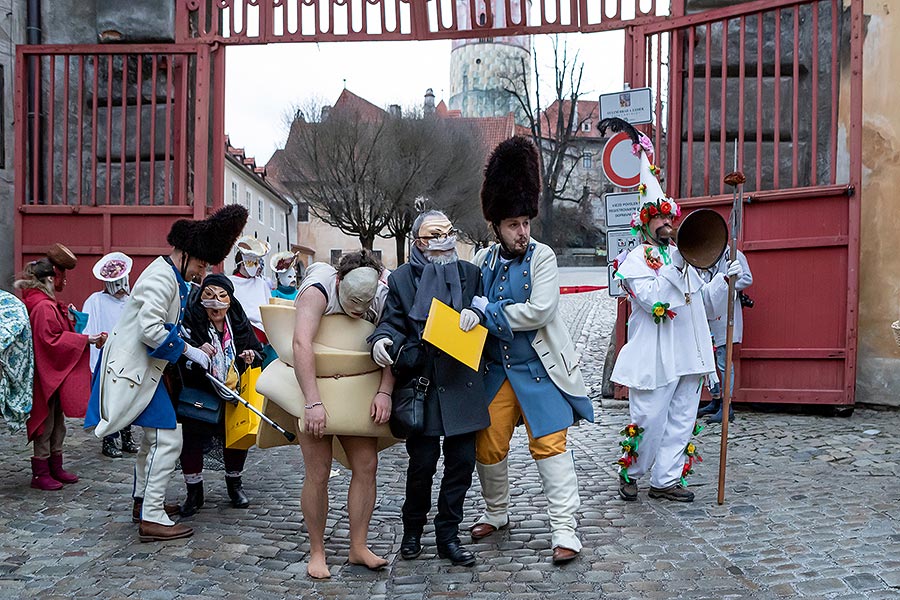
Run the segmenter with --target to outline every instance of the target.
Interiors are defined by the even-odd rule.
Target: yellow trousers
[[[564,453],[566,449],[567,428],[538,438],[534,438],[511,384],[507,378],[490,404],[489,409],[492,425],[476,433],[476,459],[480,464],[491,465],[496,464],[503,460],[509,453],[511,439],[516,425],[521,417],[524,421],[528,435],[530,453],[536,461]]]

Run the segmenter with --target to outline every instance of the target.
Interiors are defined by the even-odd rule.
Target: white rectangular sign
[[[608,94],[601,94],[599,98],[601,119],[615,117],[622,119],[632,124],[652,123],[652,96],[651,87],[630,89]]]
[[[613,228],[630,227],[632,215],[640,210],[640,192],[633,192],[608,193],[604,195],[606,215],[606,224],[608,228]]]
[[[630,250],[639,245],[639,239],[637,235],[632,235],[630,230],[611,230],[607,232],[607,262],[610,263],[624,250]]]
[[[622,297],[627,295],[621,284],[621,280],[613,275],[613,266],[611,263],[608,267],[608,287],[609,295],[613,297]]]

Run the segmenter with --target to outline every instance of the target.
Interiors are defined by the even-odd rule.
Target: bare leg
[[[350,525],[350,540],[349,563],[363,565],[370,569],[379,569],[387,566],[387,561],[371,552],[367,544],[367,535],[376,497],[377,437],[339,436],[348,458],[352,472],[348,496],[348,509]]]
[[[305,477],[302,488],[301,499],[301,508],[308,531],[310,542],[310,557],[307,571],[309,576],[318,579],[330,578],[330,572],[325,561],[324,534],[328,505],[328,484],[332,460],[332,436],[325,436],[321,439],[301,433],[298,438],[305,464]]]

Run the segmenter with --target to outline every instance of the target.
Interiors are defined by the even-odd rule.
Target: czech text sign
[[[640,196],[639,192],[622,192],[620,193],[608,193],[604,195],[605,200],[606,222],[607,227],[612,229],[626,227],[630,227],[632,215],[640,210]]]
[[[630,89],[618,92],[600,95],[600,119],[615,117],[622,119],[632,124],[652,123],[652,98],[651,87]]]

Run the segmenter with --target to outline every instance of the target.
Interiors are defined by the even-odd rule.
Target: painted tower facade
[[[452,42],[449,109],[460,110],[463,117],[483,117],[504,116],[511,112],[517,115],[517,122],[522,122],[522,111],[514,97],[504,90],[510,86],[509,78],[519,79],[518,74],[524,64],[526,81],[531,89],[531,41],[529,36],[508,36],[503,37],[456,40]],[[491,15],[495,27],[501,28],[516,24],[521,4],[525,2],[525,15],[530,12],[531,0],[510,0],[512,19],[505,13],[505,2],[493,0],[475,0],[475,14],[479,23],[485,23]],[[469,5],[469,0],[457,0],[457,11],[461,29],[471,28]]]

